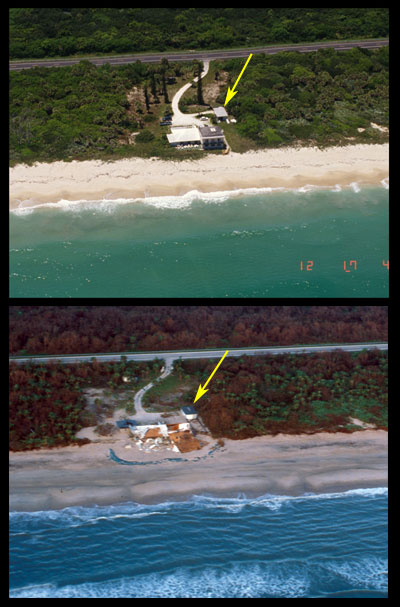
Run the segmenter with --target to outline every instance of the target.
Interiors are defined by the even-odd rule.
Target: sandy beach
[[[273,437],[264,436],[240,441],[225,440],[224,446],[210,455],[207,454],[216,442],[208,436],[203,450],[182,454],[168,452],[144,453],[135,448],[125,449],[126,438],[111,439],[78,447],[10,453],[10,509],[24,511],[58,509],[70,506],[105,505],[129,501],[144,503],[155,503],[171,499],[179,500],[193,494],[208,494],[231,497],[244,493],[250,498],[268,493],[278,495],[300,495],[307,492],[324,493],[360,488],[387,486],[387,432],[369,429],[353,433],[319,433],[312,435],[280,435]],[[110,446],[118,457],[124,460],[159,463],[133,466],[118,464],[108,458]],[[189,461],[166,461],[175,457],[181,457]],[[194,462],[198,456],[207,456]]]
[[[388,177],[388,144],[364,144],[329,148],[322,150],[315,148],[280,148],[240,154],[232,152],[226,155],[208,155],[197,161],[172,162],[153,158],[149,159],[135,158],[106,163],[101,161],[38,163],[32,166],[18,165],[10,169],[10,209],[63,201],[85,201],[122,198],[129,199],[164,196],[179,196],[191,191],[214,192],[253,188],[298,188],[308,185],[349,187],[353,182],[359,185],[378,184]]]

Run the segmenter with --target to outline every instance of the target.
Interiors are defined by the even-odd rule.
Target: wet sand
[[[178,454],[167,451],[143,453],[134,446],[130,449],[124,448],[128,441],[124,438],[76,447],[15,453],[10,453],[10,509],[24,511],[56,509],[72,506],[106,505],[123,502],[156,503],[169,499],[180,500],[194,494],[209,494],[217,496],[233,497],[243,493],[252,498],[268,493],[278,495],[300,495],[304,493],[328,493],[360,488],[387,486],[387,432],[379,430],[364,430],[353,433],[320,433],[312,435],[280,435],[273,437],[264,436],[239,441],[225,440],[224,446],[210,455],[207,454],[217,441],[204,437],[208,442],[202,450],[184,454]],[[121,465],[108,458],[110,446],[121,459],[148,463],[144,465]],[[190,461],[166,461],[177,456]],[[205,458],[194,461],[199,455]]]

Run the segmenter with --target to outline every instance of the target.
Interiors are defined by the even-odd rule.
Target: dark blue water
[[[31,513],[11,513],[10,517],[10,597],[55,597],[194,598],[345,597],[387,597],[387,489],[358,489],[334,494],[301,496],[296,498],[265,496],[256,499],[195,497],[183,502],[169,502],[153,505],[126,504],[105,507],[77,508]]]

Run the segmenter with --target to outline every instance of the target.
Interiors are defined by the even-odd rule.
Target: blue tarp
[[[188,461],[196,461],[204,459],[210,456],[213,457],[212,453],[221,448],[217,443],[206,455],[197,457],[192,459],[180,458],[166,458],[161,460],[144,462],[127,461],[120,458],[116,455],[114,451],[110,447],[109,454],[109,458],[117,463],[124,465],[143,465],[158,464],[162,463],[166,461],[177,461],[181,462]]]
[[[133,427],[137,425],[137,422],[134,420],[125,419],[123,420],[118,420],[116,423],[116,424],[118,428],[126,428]]]

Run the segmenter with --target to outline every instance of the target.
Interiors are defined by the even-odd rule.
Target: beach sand
[[[14,453],[10,453],[10,509],[24,511],[56,509],[72,506],[106,505],[130,501],[142,503],[155,503],[170,500],[182,500],[193,494],[208,494],[235,498],[241,492],[253,498],[267,493],[278,495],[300,495],[307,492],[324,493],[360,488],[387,486],[387,432],[379,430],[364,430],[354,433],[319,433],[312,435],[278,435],[274,437],[265,436],[237,441],[226,439],[223,448],[207,455],[216,442],[208,436],[203,438],[209,442],[199,451],[179,454],[168,451],[145,453],[132,446],[131,450],[123,448],[129,441],[123,437],[77,447]],[[134,466],[121,465],[108,458],[110,447],[123,460],[148,462],[155,461],[160,463]],[[190,461],[165,461],[176,457],[181,457]],[[204,459],[193,461],[196,457],[204,455]]]
[[[32,166],[18,165],[10,169],[10,208],[34,206],[48,202],[114,199],[132,199],[163,196],[179,196],[191,191],[208,192],[229,191],[237,189],[260,188],[299,188],[307,185],[326,186],[348,186],[355,181],[358,185],[377,184],[388,177],[388,144],[364,144],[329,148],[322,150],[315,148],[279,148],[239,154],[232,152],[226,155],[208,155],[199,160],[174,162],[153,158],[149,159],[135,158],[106,163],[99,160],[44,163],[37,163]]]

